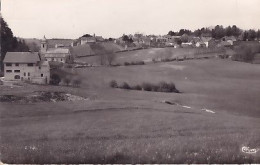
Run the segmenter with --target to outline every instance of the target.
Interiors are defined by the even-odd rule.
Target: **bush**
[[[53,74],[52,76],[51,74],[50,84],[55,85],[59,85],[59,84],[61,80],[58,74]]]
[[[142,86],[143,90],[148,91],[152,91],[153,87],[154,86],[150,83],[143,83]]]
[[[128,62],[124,62],[125,67],[126,66],[130,65],[130,63]]]
[[[73,78],[72,84],[73,82],[73,86],[79,87],[81,83],[81,79],[79,78],[75,78],[74,80]]]
[[[131,88],[134,90],[142,90],[142,87],[140,85],[136,85]]]
[[[68,87],[71,81],[71,77],[66,76],[63,80],[64,84],[65,83]]]
[[[110,87],[114,88],[118,88],[118,85],[116,81],[115,80],[111,80],[113,81],[109,81],[111,82],[109,83]]]
[[[123,89],[131,89],[131,88],[128,83],[124,82],[121,87]]]

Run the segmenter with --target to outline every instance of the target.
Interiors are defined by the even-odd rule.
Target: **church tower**
[[[48,48],[47,44],[47,40],[45,36],[44,36],[41,42],[41,53],[45,53],[46,52]]]

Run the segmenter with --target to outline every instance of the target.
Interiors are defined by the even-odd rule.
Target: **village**
[[[219,52],[218,57],[224,58],[222,57],[231,58],[235,53],[234,48],[243,45],[259,45],[260,42],[257,37],[250,41],[243,40],[243,33],[239,37],[231,36],[225,36],[220,39],[214,39],[210,33],[203,33],[199,38],[185,33],[181,36],[175,35],[166,35],[160,36],[150,35],[146,36],[139,33],[132,35],[124,35],[117,39],[104,39],[102,36],[90,35],[83,36],[75,40],[69,39],[48,39],[44,36],[41,40],[34,39],[28,46],[34,46],[29,52],[7,52],[6,56],[3,62],[5,67],[4,76],[5,77],[0,79],[5,82],[12,81],[23,81],[40,84],[49,84],[51,80],[51,70],[53,67],[57,67],[57,63],[66,64],[71,64],[71,67],[75,67],[86,66],[87,62],[82,65],[82,57],[100,56],[108,54],[108,55],[116,53],[131,51],[137,51],[143,49],[170,48],[176,48],[176,50],[183,49],[184,53],[175,58],[181,60],[188,58],[209,58],[213,57],[212,52]],[[256,52],[252,61],[252,63],[260,63],[260,55]],[[109,65],[115,64],[114,56]],[[189,53],[189,50],[197,50],[197,53]],[[39,45],[38,51],[35,52],[35,45]],[[100,64],[96,64],[96,66],[103,65],[102,61]],[[196,54],[205,54],[202,56],[196,55]],[[152,62],[153,59],[146,62]],[[91,66],[94,66],[92,61]]]
[[[46,1],[42,0],[2,0],[0,4],[1,39],[0,76],[0,164],[260,164],[260,127],[259,123],[260,113],[260,38],[259,9],[260,1],[256,0],[245,1],[241,0],[217,0],[213,1],[201,0],[81,0],[74,1],[66,0]]]

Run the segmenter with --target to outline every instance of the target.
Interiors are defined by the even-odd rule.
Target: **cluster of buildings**
[[[44,37],[41,41],[40,48],[40,52],[7,52],[7,53],[3,62],[4,64],[4,68],[5,80],[16,80],[29,81],[34,83],[43,84],[48,84],[50,81],[50,63],[56,63],[54,62],[65,63],[72,63],[75,57],[91,55],[97,54],[99,50],[95,43],[102,43],[102,46],[112,48],[117,51],[122,51],[128,47],[129,45],[128,41],[125,41],[123,37],[118,38],[108,42],[101,36],[95,36],[95,33],[93,36],[81,37],[75,40],[67,39],[47,39]],[[177,48],[181,47],[186,48],[208,48],[227,47],[231,47],[240,43],[236,37],[232,36],[226,36],[219,40],[214,39],[209,35],[203,35],[200,37],[191,36],[184,34],[181,36],[176,36],[166,35],[162,36],[150,35],[147,36],[139,34],[129,35],[128,34],[128,38],[131,39],[131,46],[137,48],[162,47],[172,47]],[[259,62],[259,58],[260,59],[258,55],[257,57]]]
[[[133,43],[136,47],[140,47],[144,48],[149,47],[171,47],[178,48],[182,47],[184,48],[191,47],[195,48],[202,47],[208,48],[223,47],[232,47],[232,46],[237,40],[237,38],[233,36],[228,37],[226,36],[219,40],[217,40],[213,38],[209,35],[203,35],[200,37],[190,36],[186,34],[181,35],[183,36],[175,36],[167,35],[159,36],[151,35],[147,36],[141,35],[128,35],[128,37],[132,39]],[[120,44],[126,44],[126,41],[123,40],[123,37],[121,37],[117,39],[116,38],[115,43]]]
[[[74,61],[70,52],[70,47],[72,42],[64,40],[48,40],[44,37],[41,43],[41,48],[39,52],[7,52],[3,61],[4,65],[4,70],[5,80],[10,81],[14,80],[27,81],[34,83],[41,84],[49,84],[50,80],[50,63],[53,62],[69,63]]]

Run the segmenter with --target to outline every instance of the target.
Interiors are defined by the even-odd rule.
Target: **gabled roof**
[[[65,47],[69,47],[72,45],[70,44],[74,42],[73,41],[72,39],[49,39],[47,40],[48,48],[55,48],[56,45],[63,45]]]
[[[69,54],[70,53],[68,48],[50,48],[52,49],[48,49],[45,54]]]
[[[84,41],[96,41],[96,38],[94,37],[81,37],[80,39]]]
[[[210,37],[201,37],[201,41],[204,42],[208,42],[213,39]]]
[[[7,52],[5,58],[3,62],[6,63],[36,63],[40,61],[40,57],[39,57],[38,53],[26,52]]]

